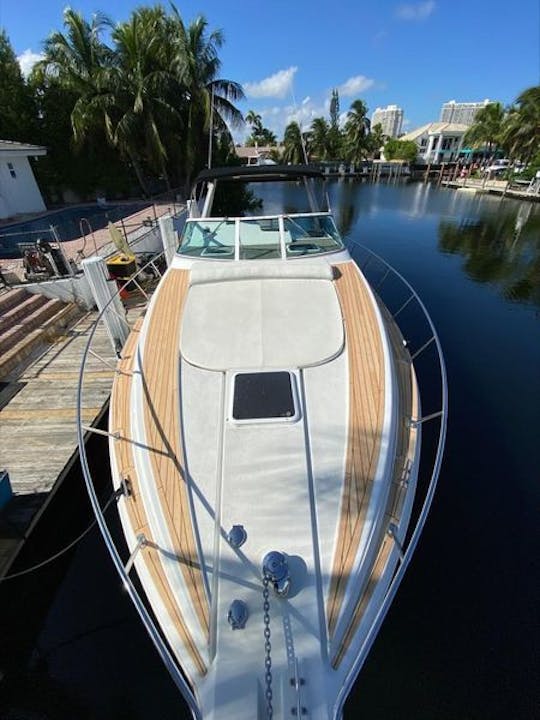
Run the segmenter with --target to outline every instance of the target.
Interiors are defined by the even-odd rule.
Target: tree
[[[245,117],[245,122],[251,126],[254,133],[262,131],[262,118],[260,114],[256,114],[253,110],[249,110]]]
[[[367,139],[367,146],[369,151],[373,157],[379,157],[381,149],[388,140],[389,138],[385,135],[381,124],[378,123],[373,126]]]
[[[299,124],[295,120],[287,125],[284,134],[284,148],[282,156],[283,163],[300,164],[304,162],[304,150],[302,136]]]
[[[490,156],[495,154],[502,138],[503,123],[505,115],[503,105],[498,102],[494,102],[487,105],[479,110],[474,119],[474,123],[464,135],[464,143],[473,147],[478,147],[487,144]]]
[[[330,128],[327,122],[323,117],[313,119],[308,137],[308,144],[310,155],[313,154],[319,160],[327,160],[329,157],[329,146],[330,142],[329,133]]]
[[[113,25],[103,15],[95,15],[90,22],[69,8],[64,13],[65,34],[56,31],[46,41],[43,67],[74,100],[71,116],[74,141],[80,146],[104,135],[133,168],[144,193],[149,193],[148,176],[160,176],[167,184],[184,182],[188,186],[194,173],[205,165],[210,147],[210,122],[212,118],[212,138],[233,144],[228,123],[239,124],[244,120],[233,102],[244,97],[239,83],[217,77],[221,62],[217,53],[224,39],[220,31],[208,32],[207,21],[201,16],[187,27],[173,4],[169,13],[159,5],[135,10],[127,21],[117,25],[112,32],[113,47],[102,42],[102,30]]]
[[[502,131],[502,142],[511,157],[529,162],[536,155],[540,152],[540,86],[535,86],[526,90],[519,95],[514,106],[510,109]]]
[[[246,115],[245,120],[252,128],[252,132],[250,137],[248,137],[245,144],[248,146],[262,145],[261,146],[275,145],[277,141],[276,135],[269,129],[263,126],[261,115],[257,114],[251,109]]]
[[[384,146],[384,155],[387,160],[403,160],[411,163],[415,161],[418,150],[416,143],[413,141],[406,141],[390,138]]]
[[[362,100],[355,100],[348,111],[344,129],[345,133],[344,143],[345,153],[348,160],[354,162],[360,162],[368,154],[368,145],[367,140],[370,129],[370,122],[367,116],[368,107]]]
[[[244,98],[243,90],[237,82],[217,77],[221,64],[217,51],[223,45],[223,35],[221,31],[208,32],[208,24],[204,16],[199,16],[186,28],[177,9],[173,6],[171,28],[175,52],[173,64],[177,77],[185,89],[185,101],[183,105],[184,119],[183,168],[186,186],[190,184],[193,173],[205,165],[204,160],[208,146],[208,132],[211,114],[213,113],[216,127],[227,128],[229,123],[238,126],[243,122],[242,114],[233,103]]]
[[[36,109],[32,94],[23,77],[18,63],[8,38],[4,30],[0,30],[0,139],[28,142],[35,142],[36,124]]]
[[[339,94],[337,89],[333,89],[332,92],[330,104],[330,125],[328,135],[328,155],[330,159],[337,159],[340,157],[342,149],[342,134],[339,125],[339,108],[340,110]]]

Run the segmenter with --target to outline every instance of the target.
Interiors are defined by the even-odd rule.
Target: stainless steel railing
[[[116,296],[115,294],[109,301],[97,317],[90,331],[87,343],[82,357],[77,394],[77,425],[78,441],[81,465],[90,501],[106,546],[125,589],[133,603],[160,657],[186,702],[195,720],[200,720],[201,716],[192,690],[183,674],[138,592],[130,576],[133,565],[132,556],[123,561],[120,555],[105,519],[104,510],[100,504],[90,469],[86,450],[85,437],[88,432],[109,436],[108,432],[87,426],[83,421],[84,393],[85,374],[89,357],[96,358],[115,372],[117,357],[106,358],[92,348],[98,326]],[[158,265],[159,258],[165,253],[154,257],[123,283],[118,290],[117,295],[126,289],[134,281],[139,288],[141,284],[136,278],[143,272],[147,272],[149,268],[161,276]],[[151,294],[146,290],[144,294],[147,303]],[[133,327],[124,317],[129,326]],[[138,311],[143,311],[139,305]]]
[[[398,546],[400,560],[396,570],[379,609],[340,691],[334,710],[334,719],[339,720],[342,716],[344,704],[367,657],[409,565],[422,533],[433,500],[442,463],[446,434],[448,407],[448,394],[446,369],[441,344],[435,327],[423,302],[406,279],[378,255],[359,243],[353,241],[349,251],[363,272],[376,295],[381,296],[382,290],[389,278],[394,278],[406,292],[395,312],[388,309],[403,334],[400,317],[407,307],[415,304],[420,311],[429,334],[417,348],[409,347],[413,366],[417,371],[418,359],[434,344],[436,351],[436,361],[438,365],[440,386],[438,390],[440,407],[426,415],[412,420],[412,424],[418,425],[435,421],[439,421],[439,430],[434,458],[426,460],[421,456],[424,449],[423,442],[420,457],[420,473],[427,462],[432,465],[426,493],[413,529],[405,546]],[[367,266],[377,264],[382,275],[375,281],[370,281],[367,273]],[[420,395],[422,395],[421,373],[417,373]]]
[[[417,545],[432,503],[442,462],[445,439],[448,408],[448,397],[446,371],[440,342],[437,332],[424,304],[407,280],[380,257],[358,243],[352,242],[351,254],[366,276],[368,266],[377,267],[381,273],[377,280],[370,282],[373,291],[380,296],[385,285],[391,279],[396,280],[406,293],[395,310],[388,310],[402,331],[400,320],[406,309],[415,306],[419,309],[428,332],[428,337],[423,339],[417,348],[410,347],[412,362],[416,372],[418,361],[432,345],[436,350],[436,360],[439,370],[439,393],[440,406],[425,416],[412,419],[414,424],[430,423],[439,420],[439,429],[435,455],[428,470],[430,476],[426,493],[413,531],[405,546],[399,546],[400,558],[397,568],[381,605],[362,645],[360,652],[350,670],[339,694],[334,710],[334,718],[341,718],[345,701],[362,667],[399,587]],[[93,509],[107,548],[124,586],[136,608],[147,631],[162,660],[187,703],[193,717],[197,720],[201,717],[194,694],[138,592],[130,576],[133,566],[133,557],[122,559],[115,544],[99,502],[89,466],[85,443],[85,433],[90,432],[109,436],[109,432],[86,426],[83,421],[84,378],[89,357],[97,358],[115,372],[117,357],[106,358],[92,348],[97,327],[112,302],[112,297],[97,318],[91,330],[83,355],[79,378],[77,410],[78,439],[82,470]],[[141,272],[151,268],[160,275],[155,256],[123,284],[118,294],[134,281]],[[422,395],[422,382],[419,378],[419,388]],[[147,302],[151,295],[146,289]],[[420,464],[421,470],[423,459],[421,454]]]

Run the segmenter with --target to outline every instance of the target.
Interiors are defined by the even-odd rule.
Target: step
[[[0,294],[0,314],[3,314],[15,306],[19,304],[28,297],[27,291],[21,288],[13,288],[15,289],[10,289],[6,292]]]
[[[24,317],[29,315],[46,302],[47,298],[42,295],[33,294],[26,298],[19,304],[6,311],[6,312],[0,315],[0,333],[7,330],[12,327],[17,323],[21,323]]]
[[[30,332],[44,325],[44,323],[64,306],[61,300],[53,299],[47,300],[33,312],[25,317],[22,322],[15,325],[6,331],[0,334],[0,355],[4,353],[25,337]]]
[[[61,303],[62,307],[40,327],[31,331],[27,334],[6,352],[0,355],[0,380],[6,380],[7,376],[21,370],[33,356],[41,353],[47,346],[60,336],[77,320],[86,312],[82,310],[74,303]]]

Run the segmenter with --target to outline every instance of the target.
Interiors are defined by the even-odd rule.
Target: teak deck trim
[[[348,581],[351,576],[362,532],[378,461],[384,413],[384,398],[385,388],[383,347],[377,317],[370,294],[353,261],[335,266],[338,275],[335,284],[343,316],[349,364],[349,413],[346,464],[338,534],[327,603],[327,617],[329,636],[333,636],[341,609]]]
[[[153,537],[143,503],[130,440],[131,416],[132,411],[131,402],[132,372],[143,319],[139,318],[135,325],[123,348],[112,390],[110,409],[110,432],[120,432],[120,438],[113,441],[117,468],[120,477],[128,480],[131,492],[125,501],[125,508],[135,536],[143,533],[148,543],[143,549],[145,563],[156,589],[182,640],[192,657],[195,667],[203,676],[208,670],[186,625],[166,576],[163,566],[153,545]]]
[[[160,498],[161,506],[190,597],[204,634],[209,639],[209,604],[194,532],[185,466],[180,419],[180,334],[183,309],[189,285],[189,271],[172,269],[167,272],[158,289],[159,296],[151,311],[145,333],[142,373],[144,401],[144,418],[147,443],[152,449],[149,453],[154,474],[155,486]]]
[[[404,347],[400,333],[395,322],[386,308],[380,304],[380,309],[385,318],[386,325],[389,329],[389,335],[398,381],[398,397],[400,421],[391,488],[387,504],[384,529],[392,522],[398,527],[400,521],[407,490],[409,473],[415,459],[419,430],[405,421],[418,416],[418,391],[414,369],[408,350]],[[357,631],[368,604],[386,568],[392,551],[395,547],[395,540],[383,529],[384,533],[379,550],[365,587],[360,588],[357,601],[350,622],[332,659],[332,668],[338,669]]]

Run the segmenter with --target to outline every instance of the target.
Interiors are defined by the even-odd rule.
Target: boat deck
[[[205,640],[210,644],[210,603],[203,572],[186,472],[181,421],[180,368],[180,337],[183,311],[189,286],[189,270],[170,269],[160,285],[144,329],[144,341],[140,342],[141,324],[136,326],[124,348],[112,392],[110,430],[121,436],[113,442],[116,470],[116,485],[122,479],[128,481],[131,492],[124,504],[132,531],[132,540],[144,534],[145,542],[142,556],[148,573],[175,630],[190,654],[193,665],[202,677],[207,671],[208,648],[198,644],[184,608],[172,588],[167,567],[171,557],[165,557],[156,540],[151,512],[145,505],[133,447],[140,442],[141,427],[135,432],[136,417],[134,381],[140,383],[144,407],[143,427],[150,464],[145,467],[152,472],[161,514],[186,586],[190,602]],[[332,640],[346,603],[349,620],[336,636],[331,661],[334,668],[338,668],[350,644],[378,579],[386,567],[394,545],[383,529],[380,552],[372,558],[372,569],[351,607],[349,581],[353,574],[379,459],[385,409],[385,368],[380,311],[355,265],[350,262],[334,266],[334,284],[340,304],[346,339],[349,386],[348,432],[340,506],[329,586],[324,605],[328,638]],[[404,478],[414,455],[416,432],[406,429],[400,435],[392,485],[386,505],[385,519],[398,523],[403,506]],[[408,355],[391,331],[389,342],[394,351],[397,368],[399,412],[409,419],[414,411],[414,380]],[[145,347],[154,349],[147,353]]]

